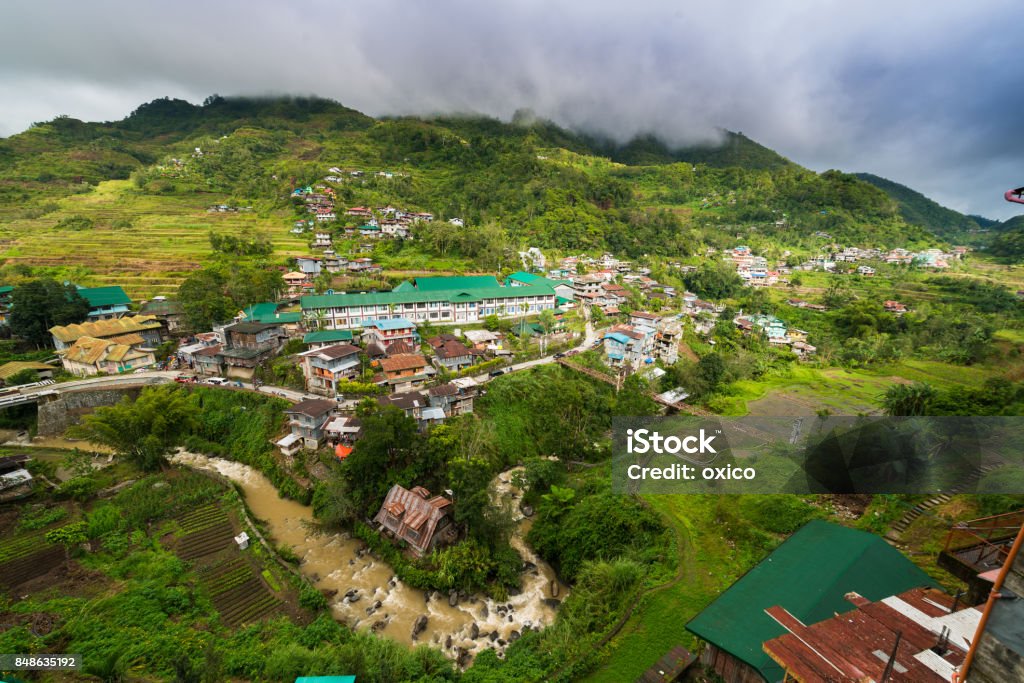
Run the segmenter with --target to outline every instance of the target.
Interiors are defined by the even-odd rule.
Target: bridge
[[[61,383],[57,383],[53,380],[46,380],[31,384],[16,386],[0,391],[0,409],[44,401],[68,392],[89,390],[127,389],[169,383],[180,373],[176,371],[161,371],[104,377],[95,377]]]

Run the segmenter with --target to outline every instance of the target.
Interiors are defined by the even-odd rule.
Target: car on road
[[[552,355],[555,360],[563,358],[567,355],[565,352],[559,352]]]
[[[506,370],[506,369],[501,368],[503,369],[498,369],[490,372],[488,377],[497,377],[503,374],[505,374]]]
[[[198,381],[198,379],[195,375],[191,375],[183,373],[178,375],[173,379],[177,383],[181,383],[185,384],[190,383],[194,383]]]
[[[230,381],[225,378],[221,377],[211,377],[207,379],[206,378],[205,383],[212,385],[219,386],[227,385]]]

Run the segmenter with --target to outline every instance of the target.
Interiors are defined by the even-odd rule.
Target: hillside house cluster
[[[742,245],[723,251],[723,260],[734,266],[737,274],[743,280],[745,285],[758,287],[774,285],[779,281],[780,273],[778,269],[770,269],[766,257],[754,255],[749,246]]]
[[[733,321],[737,328],[744,334],[763,334],[767,339],[769,345],[776,347],[789,347],[799,358],[806,358],[813,355],[817,349],[807,342],[807,332],[796,328],[790,327],[782,320],[774,316],[758,314],[749,314],[745,315],[741,312]]]

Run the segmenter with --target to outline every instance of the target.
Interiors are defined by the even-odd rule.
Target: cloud
[[[118,119],[143,101],[167,94],[197,101],[209,94],[319,94],[374,115],[471,111],[506,118],[523,106],[565,125],[625,138],[651,131],[678,145],[712,140],[720,126],[739,131],[810,167],[870,171],[910,185],[957,209],[1001,217],[1014,214],[1000,199],[1003,189],[1024,183],[1024,169],[1014,167],[1024,151],[1024,138],[1016,130],[1024,99],[1015,4],[1002,0],[965,3],[803,1],[691,3],[645,0],[630,2],[531,0],[495,4],[465,1],[341,3],[316,0],[288,5],[263,0],[148,4],[109,0],[94,3],[44,2],[0,5],[0,135],[61,113],[88,119]]]

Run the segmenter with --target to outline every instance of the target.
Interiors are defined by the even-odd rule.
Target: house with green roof
[[[400,318],[416,323],[477,323],[492,314],[505,319],[537,314],[544,310],[554,310],[556,296],[553,288],[545,283],[518,287],[502,287],[493,276],[460,276],[451,278],[418,278],[411,283],[404,283],[390,292],[380,292],[357,294],[330,294],[301,297],[301,306],[307,329],[333,330],[344,329],[361,329],[376,321]],[[446,289],[435,288],[441,284],[448,285]]]
[[[340,343],[351,343],[354,338],[352,330],[316,330],[318,331],[307,332],[303,338],[303,343],[309,346],[313,349]]]
[[[104,286],[90,288],[78,287],[78,293],[84,297],[90,305],[89,320],[100,320],[120,317],[129,312],[131,300],[121,286]]]
[[[686,625],[686,629],[708,643],[701,656],[702,663],[712,669],[728,683],[773,682],[782,680],[784,671],[762,648],[763,643],[788,632],[765,611],[780,604],[804,624],[818,623],[850,608],[845,596],[852,591],[871,601],[877,601],[919,587],[938,587],[935,581],[881,537],[820,520],[813,520],[797,531],[766,558],[742,577]]]
[[[278,312],[278,304],[273,302],[263,302],[250,305],[241,312],[240,320],[245,322],[266,323],[296,324],[302,321],[302,315],[300,311],[282,312]]]
[[[572,282],[568,280],[556,280],[540,275],[523,271],[518,271],[511,274],[506,278],[505,285],[514,287],[519,286],[527,286],[541,284],[551,286],[555,291],[557,296],[564,302],[571,301],[574,297],[574,290],[572,286]]]

